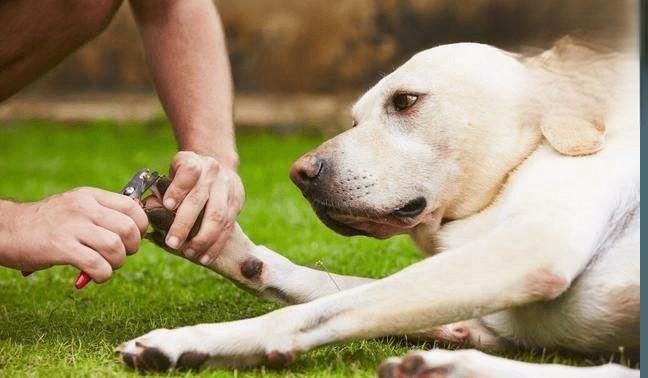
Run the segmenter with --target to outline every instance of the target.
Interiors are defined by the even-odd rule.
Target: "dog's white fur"
[[[324,204],[311,200],[333,220],[379,237],[408,232],[421,249],[434,255],[380,281],[333,275],[294,265],[269,249],[252,244],[238,227],[222,256],[213,263],[213,269],[263,295],[298,304],[253,319],[154,331],[118,347],[119,352],[136,360],[153,347],[175,366],[185,351],[204,354],[200,366],[236,366],[290,360],[295,353],[340,340],[422,332],[430,336],[467,344],[479,349],[499,349],[511,344],[526,347],[563,348],[581,352],[610,352],[639,346],[639,142],[638,63],[635,57],[626,58],[565,40],[540,56],[526,58],[478,43],[440,46],[418,54],[367,92],[352,109],[357,126],[329,141],[304,160],[323,155],[336,166],[329,179],[337,183]],[[505,360],[474,351],[436,351],[388,360],[379,374],[407,376],[435,372],[440,376],[555,377],[638,376],[638,372],[615,365],[587,368],[529,364]],[[409,220],[395,219],[390,213],[417,196],[427,199],[425,211]],[[419,95],[415,105],[403,112],[395,111],[389,100],[400,91]]]

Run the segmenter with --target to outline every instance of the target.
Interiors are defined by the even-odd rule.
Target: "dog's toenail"
[[[248,279],[257,279],[261,274],[263,267],[263,262],[253,257],[252,257],[245,260],[241,265],[240,269],[243,276]]]

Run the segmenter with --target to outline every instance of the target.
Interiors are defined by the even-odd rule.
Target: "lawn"
[[[239,289],[219,275],[166,253],[145,240],[140,250],[116,273],[111,281],[100,286],[92,284],[77,293],[72,287],[77,273],[73,268],[59,267],[36,273],[25,280],[17,271],[0,268],[0,376],[139,376],[123,367],[111,350],[119,343],[158,327],[174,327],[197,323],[227,321],[260,315],[279,307]],[[287,176],[288,168],[297,157],[320,143],[322,138],[307,136],[281,137],[267,134],[239,135],[238,141],[241,157],[241,173],[247,192],[247,201],[239,220],[246,233],[256,242],[277,250],[297,263],[341,273],[373,277],[385,276],[421,258],[409,240],[403,236],[382,241],[361,237],[344,238],[323,227]],[[163,121],[144,124],[116,124],[106,122],[69,126],[37,122],[18,122],[0,127],[0,196],[25,201],[37,200],[45,196],[79,186],[91,186],[118,191],[137,169],[144,167],[165,171],[175,148],[172,134]],[[207,371],[195,375],[216,377],[225,376],[373,376],[376,366],[387,356],[404,354],[408,349],[428,347],[433,345],[406,345],[398,339],[389,338],[328,346],[302,355],[286,370],[277,372],[263,368]],[[540,353],[514,353],[517,358],[535,361],[586,364],[590,361]]]

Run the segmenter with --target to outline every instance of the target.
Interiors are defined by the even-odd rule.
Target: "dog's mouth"
[[[335,204],[312,200],[311,203],[317,215],[325,225],[343,236],[365,235],[383,239],[398,234],[407,233],[416,226],[421,223],[437,217],[439,212],[435,209],[429,210],[426,198],[418,197],[390,211],[378,211],[371,209],[357,209],[342,207]]]

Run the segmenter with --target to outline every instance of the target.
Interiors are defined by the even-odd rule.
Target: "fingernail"
[[[208,265],[211,260],[211,257],[209,255],[205,254],[200,259],[200,263],[203,265]]]
[[[194,257],[196,253],[193,249],[189,248],[188,248],[184,251],[184,255],[188,258],[192,258]]]
[[[164,204],[166,208],[171,210],[175,209],[176,203],[176,201],[175,200],[171,198],[168,198],[164,200]]]
[[[178,238],[174,236],[169,236],[166,240],[166,244],[170,247],[174,249],[177,249],[179,246],[180,242]]]

